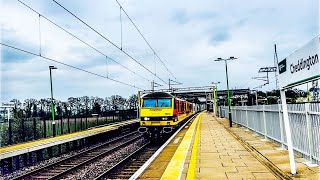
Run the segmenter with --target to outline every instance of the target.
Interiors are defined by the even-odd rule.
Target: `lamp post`
[[[228,101],[229,117],[229,126],[232,127],[232,121],[231,106],[230,93],[228,80],[228,76],[227,61],[230,60],[238,59],[236,58],[232,56],[233,57],[231,57],[227,59],[218,58],[214,61],[225,61],[226,76],[227,86],[227,93]]]
[[[51,70],[53,69],[57,69],[57,68],[53,66],[49,66],[50,74],[50,79],[51,95],[51,106],[52,110],[51,108],[52,112],[52,133],[54,138],[56,135],[56,131],[55,118],[54,120],[55,116],[55,110],[53,97],[52,82],[52,75]]]
[[[217,85],[221,82],[212,82],[212,84],[214,84],[213,93],[214,107],[213,105],[214,114],[217,115]]]

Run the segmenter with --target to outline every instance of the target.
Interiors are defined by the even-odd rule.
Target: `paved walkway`
[[[309,167],[302,162],[308,161],[302,158],[295,154],[295,161],[297,174],[293,175],[290,172],[290,164],[288,156],[288,151],[280,148],[280,146],[270,141],[265,141],[263,136],[259,136],[259,135],[251,131],[249,131],[244,128],[239,127],[235,124],[233,124],[233,128],[229,129],[237,136],[240,137],[242,141],[246,143],[255,149],[277,168],[292,179],[311,179],[320,180],[320,166],[314,167]],[[222,124],[226,127],[228,127],[228,120],[221,118],[215,118],[218,122]]]
[[[188,156],[186,160],[184,169],[181,177],[184,179],[245,179],[252,179],[256,178],[265,179],[276,179],[276,177],[244,148],[239,141],[238,141],[216,120],[210,114],[204,113],[201,121],[200,122],[200,133],[197,151],[195,155],[191,147],[189,150]],[[196,159],[194,167],[190,163],[195,156]],[[197,144],[195,137],[193,144]],[[194,172],[194,176],[193,174],[189,172]]]

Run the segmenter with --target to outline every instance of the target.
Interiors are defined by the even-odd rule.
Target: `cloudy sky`
[[[238,59],[228,63],[230,88],[254,88],[264,82],[251,79],[255,76],[264,76],[257,73],[260,67],[273,66],[274,44],[277,44],[279,59],[283,59],[308,42],[319,34],[319,0],[302,1],[296,0],[276,0],[260,1],[252,0],[236,1],[204,0],[200,1],[182,0],[119,0],[124,9],[135,23],[164,63],[172,73],[174,78],[156,57],[122,11],[122,49],[137,61],[137,63],[110,43],[104,37],[114,43],[117,47],[121,47],[121,35],[120,8],[115,0],[96,0],[92,1],[80,0],[56,1],[66,8],[100,33],[103,38],[67,12],[52,0],[20,0],[41,14],[40,16],[16,0],[1,0],[1,43],[19,48],[79,68],[126,83],[135,87],[128,86],[54,62],[1,45],[1,101],[8,101],[14,98],[22,100],[28,98],[43,98],[50,97],[49,65],[55,65],[58,69],[52,71],[54,98],[65,100],[69,97],[82,95],[105,97],[117,94],[127,97],[141,89],[149,89],[153,80],[167,88],[166,84],[152,74],[154,73],[167,83],[169,78],[184,83],[177,87],[207,86],[213,81],[221,81],[220,88],[225,89],[226,85],[224,63],[212,61],[219,57],[226,58],[234,55]],[[262,90],[275,89],[274,74],[270,78],[271,83]],[[82,40],[82,42],[57,27],[53,23],[57,24]],[[83,41],[96,49],[89,48]],[[106,59],[105,55],[114,60]]]

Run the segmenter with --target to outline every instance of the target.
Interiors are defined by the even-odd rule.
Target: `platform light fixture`
[[[227,86],[227,93],[228,101],[229,117],[229,126],[232,127],[232,121],[231,106],[230,93],[228,80],[228,76],[227,61],[229,60],[233,60],[238,59],[233,56],[230,56],[232,57],[226,59],[218,58],[215,60],[213,61],[225,61],[226,76]]]
[[[50,79],[51,95],[51,106],[52,110],[51,108],[52,112],[52,133],[54,138],[56,136],[56,132],[55,117],[55,110],[53,96],[52,81],[52,75],[51,70],[53,69],[57,69],[57,68],[53,66],[49,66],[50,75]]]

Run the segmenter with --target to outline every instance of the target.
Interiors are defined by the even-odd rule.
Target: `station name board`
[[[291,87],[302,84],[311,80],[320,78],[319,54],[320,52],[319,46],[320,42],[320,37],[318,36],[301,48],[289,56],[278,63],[279,84],[282,89],[287,87]]]
[[[2,103],[2,106],[5,107],[14,107],[14,103]]]

